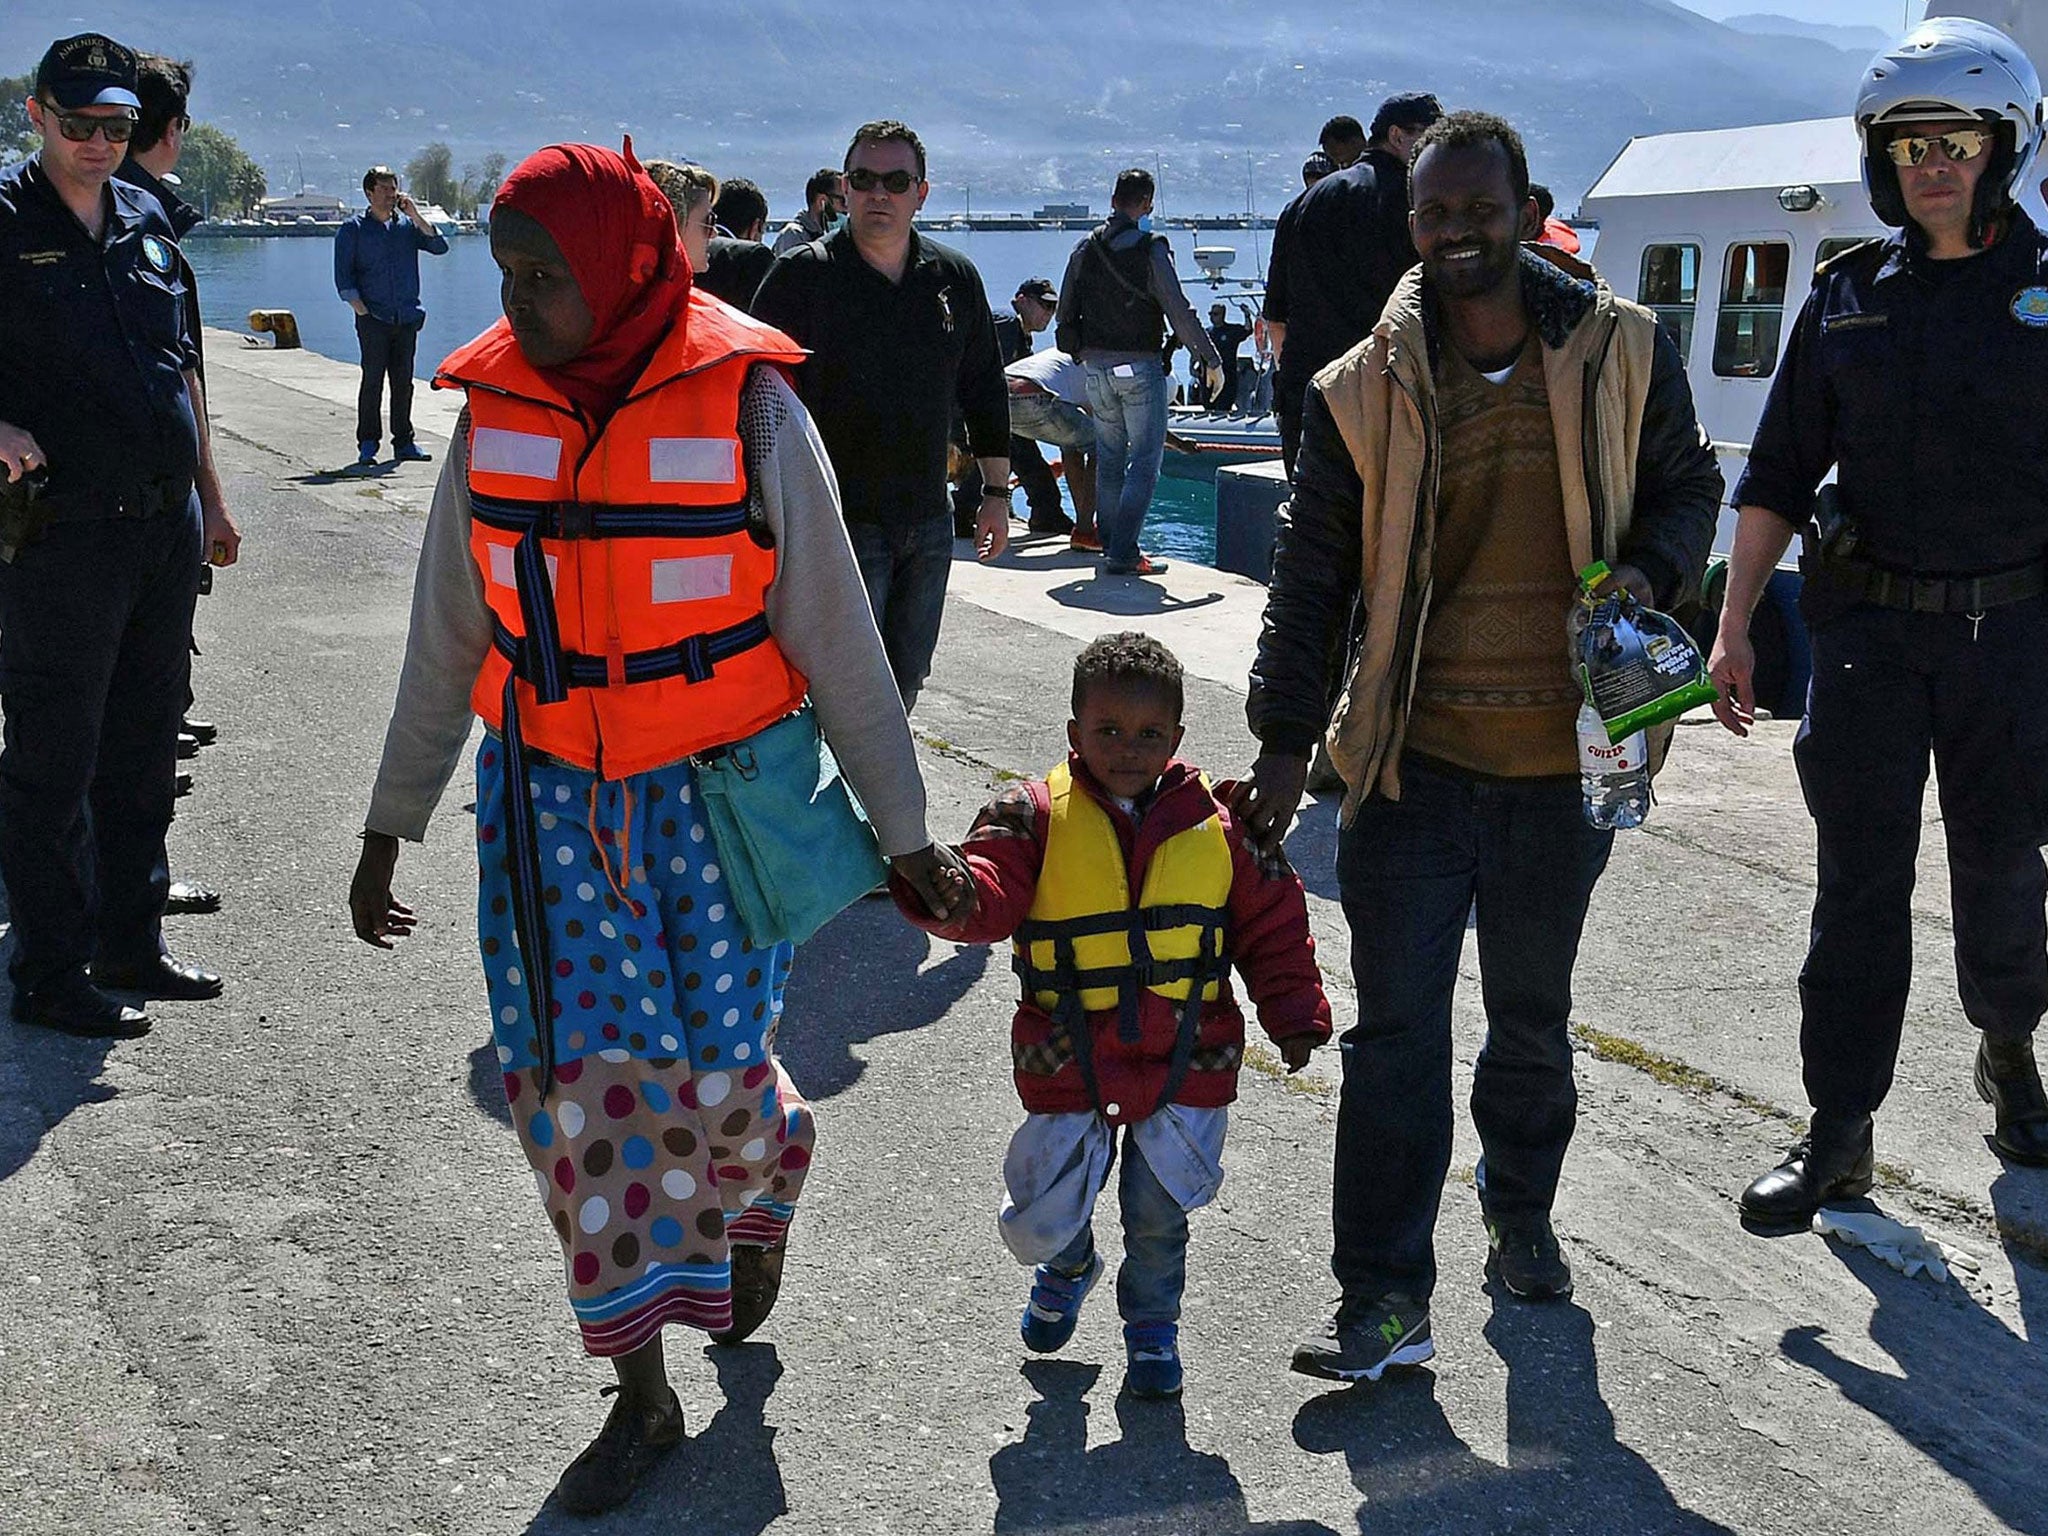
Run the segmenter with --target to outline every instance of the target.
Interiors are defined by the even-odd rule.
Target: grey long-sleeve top
[[[925,792],[909,729],[844,528],[833,470],[815,426],[780,374],[760,367],[745,384],[739,420],[753,496],[777,543],[779,568],[765,600],[768,625],[788,659],[806,676],[822,732],[871,819],[885,855],[915,852],[928,844]],[[459,432],[436,489],[418,565],[407,644],[396,698],[365,829],[419,842],[468,739],[472,718],[470,692],[492,641],[492,617],[471,549],[464,432]]]

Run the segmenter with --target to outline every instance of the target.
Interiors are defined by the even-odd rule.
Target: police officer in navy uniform
[[[43,143],[38,155],[0,173],[0,460],[17,512],[0,569],[0,708],[6,719],[0,758],[0,861],[16,943],[9,967],[15,1018],[78,1035],[135,1037],[148,1029],[147,1013],[107,994],[199,1000],[220,994],[220,976],[165,953],[160,924],[168,882],[164,842],[173,807],[176,736],[189,673],[188,642],[202,559],[232,564],[240,542],[211,459],[175,232],[154,197],[114,178],[138,115],[136,56],[108,38],[90,33],[56,42],[39,63],[27,112]],[[32,503],[19,494],[25,477],[42,485]]]
[[[1870,64],[1855,110],[1872,208],[1900,233],[1846,252],[1821,271],[1789,342],[1734,498],[1741,512],[1711,669],[1725,696],[1716,713],[1739,736],[1753,717],[1748,618],[1795,529],[1811,520],[1802,598],[1813,641],[1813,682],[1793,753],[1818,837],[1818,877],[1808,954],[1800,977],[1804,1082],[1813,1110],[1810,1135],[1741,1195],[1743,1214],[1759,1226],[1804,1225],[1822,1203],[1865,1193],[1873,1179],[1872,1117],[1891,1086],[1911,977],[1911,895],[1931,753],[1947,839],[1962,1011],[1979,1032],[1975,1084],[1994,1111],[1996,1149],[2015,1163],[2048,1164],[2048,1116],[2031,1037],[2048,1004],[2048,877],[2040,847],[2048,838],[2048,239],[2014,201],[2042,140],[2037,71],[2004,34],[1978,21],[1931,18]],[[1831,468],[1839,484],[1815,495]]]

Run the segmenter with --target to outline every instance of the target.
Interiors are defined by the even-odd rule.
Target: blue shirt
[[[1832,466],[1836,471],[1844,512],[1858,524],[1863,558],[1921,576],[1974,576],[2039,561],[2048,551],[2048,272],[2048,240],[2021,211],[1992,249],[1959,260],[1933,261],[1916,230],[1846,252],[1824,268],[1790,336],[1733,501],[1764,507],[1798,526],[1812,514],[1816,489]]]
[[[172,226],[154,196],[116,179],[104,191],[105,227],[96,241],[54,189],[37,158],[0,171],[0,397],[0,419],[30,432],[48,459],[51,502],[78,515],[113,514],[121,504],[152,488],[174,501],[188,495],[198,461],[198,428],[185,375],[197,366],[195,343],[188,329],[185,269]]]
[[[335,285],[343,301],[364,301],[372,318],[388,323],[419,324],[426,314],[420,303],[418,253],[445,254],[449,248],[445,235],[423,235],[410,218],[396,213],[388,225],[365,213],[347,219],[336,234],[334,252]]]

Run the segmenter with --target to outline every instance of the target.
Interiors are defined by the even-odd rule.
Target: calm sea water
[[[252,308],[292,309],[308,348],[353,363],[356,352],[352,315],[333,288],[331,240],[317,238],[193,239],[185,247],[199,281],[204,316],[208,324],[241,331]],[[447,256],[421,258],[422,298],[428,317],[420,342],[419,373],[429,375],[435,363],[499,318],[497,273],[485,237],[453,237]],[[1042,275],[1058,285],[1078,234],[1054,231],[948,233],[937,237],[974,260],[993,303],[1002,309],[1024,279]],[[1157,553],[1205,563],[1214,562],[1215,501],[1211,483],[1162,477],[1146,526],[1144,546]],[[1238,252],[1233,273],[1253,277],[1263,272],[1270,231],[1204,232],[1201,244],[1230,245]],[[1194,235],[1184,230],[1169,232],[1181,273],[1194,274]],[[1189,292],[1206,320],[1207,297],[1193,282]]]

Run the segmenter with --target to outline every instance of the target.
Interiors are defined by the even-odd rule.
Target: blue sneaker
[[[418,446],[416,442],[408,442],[394,448],[394,460],[398,462],[420,463],[432,461],[432,455]]]
[[[374,468],[377,464],[377,443],[375,441],[359,443],[359,454],[354,467],[361,469],[368,468]]]
[[[1134,1397],[1149,1399],[1173,1398],[1180,1395],[1183,1387],[1183,1370],[1177,1346],[1177,1324],[1156,1322],[1124,1325],[1127,1358],[1126,1387]]]
[[[1052,1353],[1064,1346],[1073,1335],[1083,1300],[1104,1272],[1104,1262],[1099,1252],[1092,1254],[1088,1266],[1078,1275],[1069,1275],[1046,1263],[1036,1267],[1029,1300],[1020,1318],[1020,1332],[1026,1348],[1038,1353]]]

